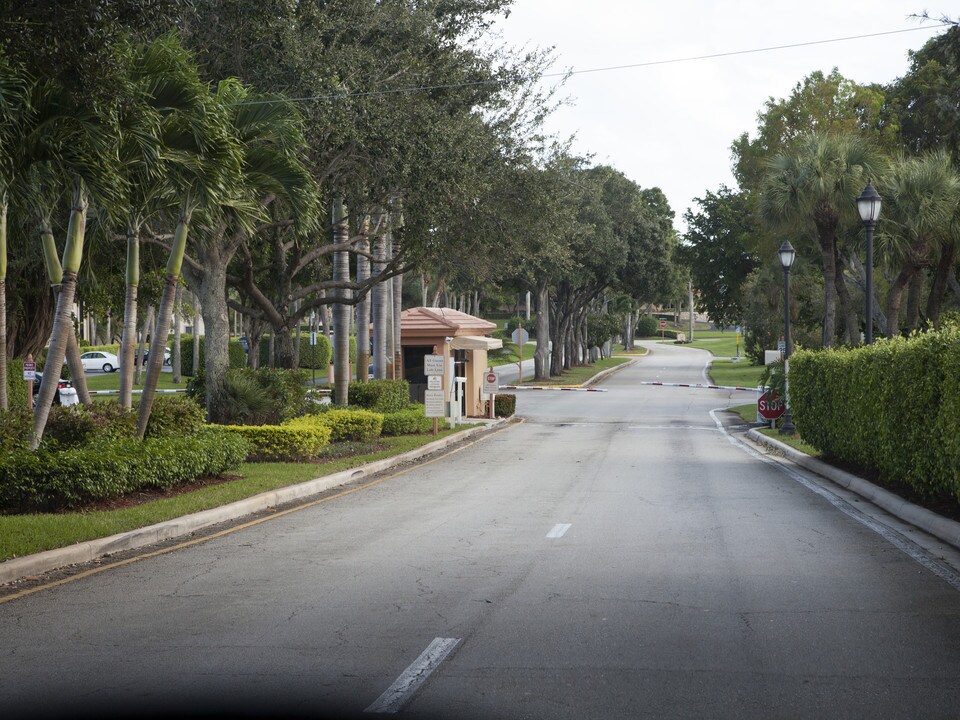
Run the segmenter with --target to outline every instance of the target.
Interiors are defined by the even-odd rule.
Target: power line
[[[804,42],[678,58],[580,70],[572,70],[568,72],[543,74],[541,78],[564,77],[585,74],[690,62],[804,47],[880,37],[922,30],[931,30],[952,26],[952,22],[934,25]],[[481,81],[378,90],[320,95],[297,98],[289,98],[242,102],[234,105],[247,105],[270,104],[281,102],[303,102],[414,93],[448,89],[455,89],[503,83],[503,80],[490,79]]]

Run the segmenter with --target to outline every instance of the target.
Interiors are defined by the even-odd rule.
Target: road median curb
[[[889,513],[960,550],[960,522],[954,521],[908,501],[893,493],[866,480],[799,451],[786,444],[764,435],[754,428],[747,432],[747,438],[763,445],[799,465],[853,492],[876,505]]]
[[[395,456],[297,484],[262,493],[218,507],[109,536],[7,560],[0,563],[0,586],[15,581],[72,565],[88,562],[119,552],[139,548],[186,535],[217,524],[236,520],[273,507],[318,495],[329,490],[419,459],[469,439],[502,427],[513,420],[506,419],[497,422],[469,429]]]

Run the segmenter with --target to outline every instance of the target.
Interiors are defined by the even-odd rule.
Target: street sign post
[[[783,416],[785,409],[785,404],[776,392],[769,390],[762,394],[758,399],[757,408],[757,416],[765,420],[776,420]]]
[[[484,376],[482,392],[489,396],[489,418],[492,419],[495,417],[495,396],[499,388],[498,381],[498,376],[492,371],[492,367],[488,369]]]
[[[424,374],[427,376],[437,376],[442,377],[444,374],[444,368],[443,355],[429,354],[424,356]]]

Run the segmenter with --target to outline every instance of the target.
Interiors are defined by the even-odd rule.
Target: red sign
[[[665,320],[661,320],[660,323],[660,328],[663,329],[666,327],[666,322]]]
[[[773,420],[778,419],[785,413],[785,405],[782,399],[773,391],[767,391],[761,395],[758,400],[757,409],[758,415],[765,420]]]

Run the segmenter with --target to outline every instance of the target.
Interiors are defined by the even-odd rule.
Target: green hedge
[[[409,383],[405,380],[369,380],[365,382],[351,382],[348,387],[348,397],[351,405],[381,413],[391,413],[406,410],[410,406],[409,391]]]
[[[514,415],[516,410],[516,395],[507,393],[495,395],[494,411],[496,417],[505,417]]]
[[[659,334],[659,319],[649,315],[644,315],[637,321],[635,332],[635,336],[639,338],[655,336]]]
[[[51,511],[115,497],[142,490],[158,489],[163,490],[208,476],[216,476],[239,466],[247,455],[247,443],[241,437],[213,428],[205,428],[191,436],[147,439],[141,442],[133,439],[101,440],[80,447],[58,450],[43,447],[36,451],[18,449],[0,457],[0,509],[7,511]]]
[[[424,415],[424,406],[420,404],[413,404],[406,409],[394,412],[385,413],[383,417],[382,434],[386,436],[392,436],[418,434],[432,432],[433,426],[433,418],[429,418]]]
[[[305,462],[317,459],[330,442],[332,431],[330,427],[319,424],[309,425],[300,425],[222,426],[225,431],[242,436],[249,444],[247,461]]]
[[[790,359],[790,398],[794,422],[804,440],[828,456],[878,471],[882,477],[903,482],[925,496],[947,492],[960,499],[960,333],[953,330],[940,333],[929,333],[910,339],[881,340],[868,347],[795,352]]]
[[[383,415],[368,410],[343,408],[336,408],[314,414],[292,419],[283,425],[288,426],[306,426],[325,425],[332,430],[331,442],[351,441],[362,441],[367,442],[375,439],[381,435],[383,423]]]
[[[196,339],[192,336],[184,334],[181,338],[181,373],[186,376],[194,376],[193,359],[193,344]],[[229,368],[246,368],[246,352],[238,340],[230,340],[228,344]],[[205,361],[205,338],[201,336],[199,340],[200,345],[199,352],[199,363],[202,369]]]

